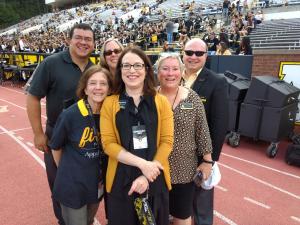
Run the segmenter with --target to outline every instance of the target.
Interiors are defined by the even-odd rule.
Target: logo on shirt
[[[86,127],[83,132],[81,139],[79,143],[79,147],[83,148],[84,147],[85,147],[87,143],[92,143],[96,141],[96,137],[95,137],[93,129],[89,127]]]

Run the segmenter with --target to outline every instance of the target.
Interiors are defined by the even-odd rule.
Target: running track
[[[300,225],[300,168],[287,165],[283,160],[287,145],[286,141],[281,141],[276,159],[269,159],[265,154],[265,150],[269,144],[265,142],[254,142],[250,139],[244,137],[237,149],[224,145],[219,165],[222,173],[222,180],[215,190],[215,225],[227,224],[232,225]],[[42,153],[36,150],[33,145],[33,135],[27,118],[25,102],[26,96],[20,88],[15,88],[7,85],[0,87],[0,148],[1,152],[0,165],[0,225],[52,225],[56,224],[51,205],[50,194],[46,178]],[[97,214],[97,220],[104,224],[103,204]],[[42,115],[45,122],[45,105],[43,105]]]

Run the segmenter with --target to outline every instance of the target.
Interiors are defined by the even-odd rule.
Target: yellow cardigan
[[[120,152],[122,148],[119,133],[116,126],[116,113],[120,110],[119,99],[119,95],[113,95],[107,97],[103,103],[101,108],[100,123],[101,139],[104,151],[109,157],[108,166],[106,176],[106,189],[110,194],[113,183],[118,163],[117,157]],[[173,113],[170,105],[167,99],[163,96],[159,94],[156,94],[155,99],[157,110],[158,119],[157,142],[157,150],[154,159],[160,162],[164,168],[163,172],[168,189],[171,190],[170,168],[168,158],[172,150],[173,146],[174,126],[173,117]]]

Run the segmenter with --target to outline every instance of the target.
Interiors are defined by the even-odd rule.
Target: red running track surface
[[[223,181],[215,188],[215,212],[214,225],[221,225],[225,224],[236,225],[300,225],[300,168],[287,165],[284,161],[284,156],[288,142],[283,140],[279,146],[279,152],[274,159],[267,158],[265,151],[269,144],[262,141],[254,142],[251,138],[242,137],[240,146],[236,149],[224,144],[222,153],[219,163]],[[49,190],[44,167],[43,154],[36,150],[33,145],[33,136],[26,112],[26,96],[21,89],[8,86],[0,86],[0,148],[1,152],[0,163],[0,178],[1,182],[0,195],[0,225],[52,225],[56,223],[52,208]],[[97,214],[97,220],[104,224],[103,202]],[[42,114],[45,122],[45,105],[43,105]]]

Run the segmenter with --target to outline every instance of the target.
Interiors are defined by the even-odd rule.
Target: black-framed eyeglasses
[[[109,56],[113,54],[111,53],[118,54],[122,52],[122,49],[118,48],[120,49],[116,49],[104,51],[104,55],[107,56]]]
[[[125,70],[130,70],[132,66],[134,69],[135,70],[141,70],[143,69],[145,65],[141,63],[129,64],[130,63],[126,63],[122,64],[122,69]]]
[[[201,57],[202,56],[206,53],[208,52],[200,51],[194,51],[190,50],[186,50],[184,51],[187,56],[193,56],[194,54],[198,57]]]

